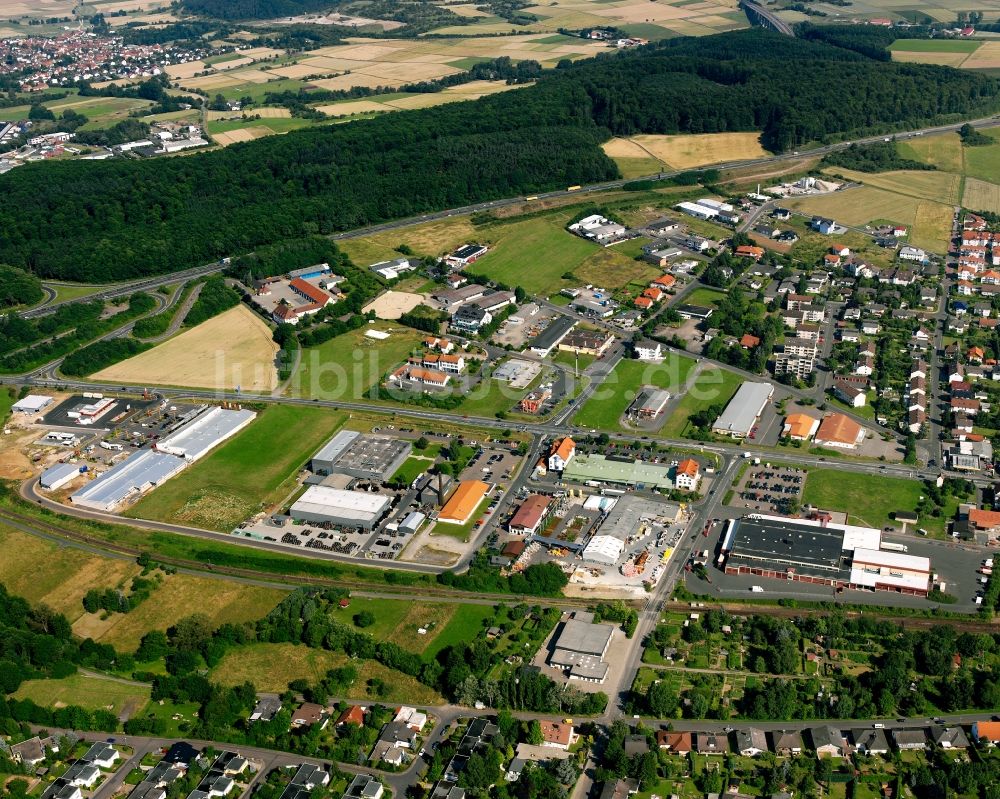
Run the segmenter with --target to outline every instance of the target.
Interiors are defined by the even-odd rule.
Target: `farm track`
[[[0,522],[5,521],[15,526],[19,531],[50,540],[69,541],[106,556],[133,559],[144,553],[150,554],[159,563],[203,576],[207,574],[292,589],[306,586],[348,588],[357,596],[369,594],[381,597],[397,595],[401,598],[423,598],[434,600],[474,603],[489,602],[517,603],[521,602],[546,606],[571,608],[586,607],[593,604],[593,600],[582,598],[550,598],[525,595],[462,591],[443,587],[368,584],[357,580],[291,575],[203,563],[199,561],[158,554],[138,547],[112,542],[100,537],[60,527],[5,508],[0,508]]]

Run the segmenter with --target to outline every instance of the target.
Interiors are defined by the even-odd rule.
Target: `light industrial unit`
[[[186,467],[186,461],[175,456],[150,449],[144,449],[115,466],[70,496],[71,503],[95,510],[107,512],[114,510],[126,500],[140,495],[161,484]]]
[[[291,507],[290,514],[297,521],[320,524],[327,523],[339,526],[372,530],[391,506],[391,498],[380,494],[360,491],[349,491],[322,486],[310,486]]]
[[[353,431],[340,431],[311,459],[312,472],[319,475],[327,475],[335,473],[345,474],[358,478],[384,482],[393,476],[408,458],[412,447],[411,442],[381,435],[363,434]]]

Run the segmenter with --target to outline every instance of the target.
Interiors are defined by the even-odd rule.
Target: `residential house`
[[[562,472],[575,454],[575,443],[569,436],[553,441],[548,459],[548,469],[553,471]]]
[[[771,749],[777,756],[786,757],[799,754],[803,751],[803,743],[801,734],[796,730],[780,730],[771,732]]]
[[[723,755],[729,752],[729,745],[725,733],[703,732],[695,732],[693,736],[694,740],[694,749],[698,754],[713,755]]]
[[[852,745],[857,752],[868,755],[884,755],[889,753],[889,744],[887,738],[883,729],[873,728],[868,728],[864,729],[853,729],[850,734]]]
[[[926,731],[921,728],[915,728],[911,729],[893,729],[892,734],[895,745],[901,751],[923,750],[926,749],[927,741]]]
[[[842,757],[847,753],[848,747],[846,740],[840,730],[831,726],[817,726],[809,729],[814,751],[817,757]]]
[[[692,491],[696,491],[701,481],[700,466],[696,460],[688,458],[681,461],[676,467],[674,481],[676,486],[679,490]]]
[[[674,754],[685,755],[691,752],[693,748],[692,735],[690,732],[683,732],[663,730],[657,730],[656,737],[658,747]]]
[[[755,727],[739,728],[735,733],[735,737],[736,751],[742,756],[755,757],[765,752],[769,751],[766,734],[763,729]]]
[[[291,726],[299,728],[310,727],[319,723],[320,729],[324,729],[329,720],[324,707],[315,703],[305,702],[293,712],[291,719]]]
[[[542,746],[560,749],[567,750],[575,743],[579,736],[575,731],[573,725],[562,722],[555,722],[543,720],[539,722],[541,728],[542,738]]]

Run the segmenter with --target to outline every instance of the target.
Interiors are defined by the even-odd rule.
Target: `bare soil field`
[[[277,387],[277,374],[274,362],[278,347],[271,337],[271,330],[256,314],[244,305],[239,305],[141,354],[98,372],[93,378],[114,382],[124,380],[155,385],[170,385],[214,389],[232,389],[238,386],[247,391],[269,391]]]
[[[274,134],[276,132],[265,126],[250,126],[250,127],[212,134],[212,138],[221,146],[227,146],[231,144],[249,141]]]
[[[388,320],[397,320],[404,314],[421,304],[424,300],[424,296],[420,294],[394,291],[389,290],[377,297],[362,309],[363,313],[374,312],[377,317]]]

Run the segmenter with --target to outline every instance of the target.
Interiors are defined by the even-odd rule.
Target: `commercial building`
[[[369,269],[376,274],[387,280],[397,279],[401,274],[414,270],[416,266],[412,264],[408,258],[403,257],[391,260],[378,262],[370,265]]]
[[[680,461],[675,470],[675,484],[678,489],[688,491],[696,491],[701,481],[700,465],[693,459],[689,458]]]
[[[804,413],[794,413],[786,417],[781,435],[795,441],[810,441],[819,427],[819,420]]]
[[[16,402],[11,406],[13,413],[33,414],[37,413],[50,405],[55,399],[45,395],[39,395],[31,394]]]
[[[614,567],[624,551],[626,540],[633,536],[642,536],[651,523],[670,524],[679,521],[681,517],[681,508],[677,503],[659,502],[632,495],[627,495],[617,499],[582,552],[582,560]]]
[[[40,487],[47,490],[56,490],[70,482],[78,476],[81,472],[81,466],[77,464],[65,463],[59,463],[43,471],[39,481]]]
[[[566,316],[560,316],[555,319],[530,342],[529,346],[532,352],[540,357],[546,357],[556,348],[576,325],[576,321]]]
[[[381,435],[359,433],[347,430],[338,432],[311,460],[311,470],[318,475],[343,474],[362,479],[375,480],[383,482],[391,478],[408,458],[412,447],[411,442]]]
[[[748,436],[773,394],[774,388],[771,383],[746,381],[742,384],[712,427],[712,433],[730,436],[734,438],[744,438]]]
[[[660,415],[671,398],[671,394],[667,390],[645,385],[638,394],[628,409],[628,414],[638,419],[655,419]]]
[[[919,596],[927,596],[931,580],[930,559],[896,552],[857,548],[853,552],[850,580],[852,587],[863,587],[875,590],[884,590]]]
[[[360,491],[350,491],[322,486],[310,486],[291,507],[290,514],[294,520],[310,523],[329,523],[337,526],[372,530],[391,506],[391,498],[380,494]]]
[[[179,457],[189,462],[195,462],[219,444],[231,437],[251,423],[256,417],[256,413],[249,410],[235,410],[214,406],[204,411],[173,433],[157,442],[156,449],[161,452]]]
[[[465,480],[460,483],[446,502],[438,517],[438,522],[462,525],[470,521],[474,513],[491,489],[490,484],[477,480]]]
[[[543,495],[533,494],[528,496],[511,518],[508,524],[509,531],[516,534],[531,535],[536,534],[548,516],[552,506],[552,499]]]
[[[609,348],[614,341],[614,335],[605,331],[574,331],[566,336],[558,345],[559,350],[595,356],[600,356]]]
[[[582,611],[576,611],[571,619],[565,620],[552,639],[549,665],[562,670],[571,679],[602,683],[608,674],[609,666],[603,659],[611,643],[614,633],[614,626],[609,624],[593,623],[593,614]]]
[[[487,253],[489,249],[485,246],[476,244],[468,244],[461,247],[445,258],[446,263],[453,268],[462,268],[474,262]]]
[[[147,448],[136,453],[75,492],[70,498],[72,503],[89,509],[107,512],[113,511],[127,500],[135,498],[161,484],[186,467],[186,460]]]
[[[670,469],[665,465],[655,464],[626,457],[586,454],[577,457],[563,469],[563,478],[579,482],[588,482],[592,481],[649,488],[674,489],[674,482],[670,475]]]
[[[825,415],[815,435],[815,441],[817,445],[847,449],[853,449],[863,442],[865,435],[865,429],[859,424],[843,414],[835,413],[830,413]]]

